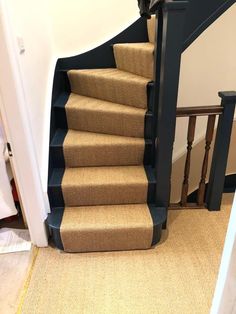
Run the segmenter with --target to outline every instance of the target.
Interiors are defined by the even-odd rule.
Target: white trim
[[[41,176],[43,193],[46,206],[48,209],[48,214],[50,211],[50,207],[47,193],[48,181],[48,177],[49,147],[50,130],[51,108],[51,104],[52,90],[54,77],[54,73],[56,65],[57,59],[56,57],[53,57],[50,66],[48,77],[46,96],[46,103],[49,104],[46,108],[44,113],[43,124],[43,140],[42,155]]]
[[[236,217],[236,195],[235,195],[228,227],[228,230],[226,236],[225,244],[221,261],[221,264],[217,282],[214,296],[211,311],[210,313],[213,314],[236,313],[236,266],[235,262],[236,258],[236,229],[235,225]]]
[[[12,162],[14,169],[23,205],[32,243],[40,247],[47,246],[48,243],[45,225],[45,220],[48,210],[45,206],[45,203],[40,175],[35,153],[33,140],[26,105],[26,101],[19,66],[17,52],[7,12],[7,8],[5,0],[0,0],[0,36],[1,40],[0,51],[0,90],[2,101],[0,104],[0,109],[5,129],[8,142],[10,142],[13,154]]]

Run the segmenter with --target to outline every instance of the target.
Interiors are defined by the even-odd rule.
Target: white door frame
[[[46,207],[42,185],[39,169],[37,162],[32,133],[29,121],[24,90],[18,60],[17,51],[7,12],[4,0],[0,0],[0,36],[1,40],[0,49],[0,110],[4,126],[7,139],[11,146],[12,152],[11,162],[14,168],[17,183],[24,210],[25,215],[31,238],[32,243],[40,247],[48,246],[48,238],[45,223],[48,208]]]

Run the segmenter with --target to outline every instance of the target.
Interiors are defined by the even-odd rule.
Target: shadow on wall
[[[204,156],[205,146],[205,138],[203,137],[197,144],[193,146],[191,158],[190,178],[189,187],[189,194],[190,194],[197,189],[201,178],[201,169]],[[186,157],[186,153],[173,162],[172,171],[172,180],[171,203],[179,202],[181,194],[182,183],[183,181],[184,168]],[[233,126],[230,147],[226,175],[235,174],[236,172],[236,162],[235,164],[236,148],[235,144],[236,142],[236,121],[235,119]],[[211,147],[207,177],[207,182],[208,180],[210,171],[212,155],[215,141],[215,135]],[[186,141],[186,148],[187,146],[187,139]]]

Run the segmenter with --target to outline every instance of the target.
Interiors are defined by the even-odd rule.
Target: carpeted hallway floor
[[[232,194],[225,194],[223,202],[222,211],[210,213],[204,210],[194,210],[170,211],[168,232],[165,231],[162,241],[158,246],[150,250],[118,252],[69,254],[60,252],[52,248],[40,249],[32,270],[18,313],[29,314],[72,314],[76,313],[83,314],[124,314],[128,313],[135,314],[166,314],[170,313],[177,314],[204,314],[209,312],[213,295],[226,232],[233,196]]]

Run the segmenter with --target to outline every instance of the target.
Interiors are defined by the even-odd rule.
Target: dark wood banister
[[[178,107],[176,112],[176,116],[178,117],[182,117],[199,116],[214,115],[218,115],[222,114],[223,110],[223,107],[219,106],[198,106],[196,107]]]
[[[189,121],[187,141],[187,153],[186,157],[183,182],[181,196],[181,201],[178,203],[170,204],[170,209],[178,209],[185,208],[194,209],[207,208],[210,210],[219,210],[223,191],[226,167],[233,120],[236,101],[236,92],[220,92],[219,95],[222,99],[221,106],[209,106],[185,107],[177,108],[176,115],[178,117],[188,117]],[[187,203],[191,156],[191,152],[194,139],[194,135],[196,123],[196,118],[202,116],[208,116],[208,120],[205,138],[205,151],[202,166],[201,174],[196,203]],[[207,192],[206,189],[206,178],[208,167],[209,152],[211,148],[211,144],[213,139],[213,134],[216,116],[220,116],[218,124],[215,143]]]

